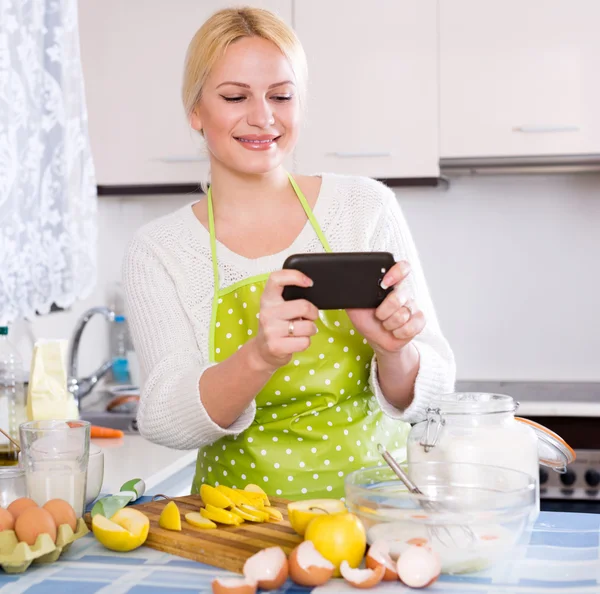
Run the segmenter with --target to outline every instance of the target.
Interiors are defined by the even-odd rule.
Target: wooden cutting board
[[[287,513],[288,500],[269,497],[270,503],[282,513],[284,520],[274,523],[261,523],[245,522],[239,526],[226,526],[219,524],[216,529],[201,529],[192,526],[185,521],[184,514],[193,511],[198,511],[203,504],[199,496],[192,495],[183,497],[173,498],[179,508],[182,518],[182,530],[178,532],[160,528],[158,522],[160,514],[169,500],[164,499],[131,506],[147,515],[150,520],[150,529],[145,545],[157,550],[204,563],[241,574],[245,560],[262,549],[279,545],[288,555],[294,547],[302,542],[302,537],[295,533],[289,523]],[[86,520],[90,521],[89,514]]]

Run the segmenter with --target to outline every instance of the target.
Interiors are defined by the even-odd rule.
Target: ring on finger
[[[413,316],[415,312],[414,310],[414,306],[409,300],[406,304],[405,302],[404,308],[408,311],[409,315],[409,318]]]
[[[290,320],[288,324],[288,336],[294,336],[294,324],[293,320]]]

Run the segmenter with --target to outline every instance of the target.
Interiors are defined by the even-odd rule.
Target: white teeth
[[[274,140],[275,139],[261,140],[252,140],[241,138],[237,138],[240,142],[251,143],[263,144],[267,144],[273,142]]]

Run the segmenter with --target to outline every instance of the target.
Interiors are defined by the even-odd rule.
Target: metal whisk
[[[424,509],[433,513],[440,513],[444,511],[443,507],[427,498],[424,494],[404,471],[383,445],[380,442],[377,447],[385,461],[412,494],[419,496],[419,502]],[[445,526],[428,526],[431,535],[447,547],[458,544],[449,528]],[[458,527],[468,540],[469,545],[478,538],[470,527],[462,525],[458,525]]]

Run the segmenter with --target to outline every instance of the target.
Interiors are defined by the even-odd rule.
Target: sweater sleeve
[[[411,272],[403,283],[425,316],[426,325],[422,332],[413,339],[412,343],[418,350],[420,357],[420,365],[414,388],[413,402],[404,410],[397,409],[385,399],[378,381],[376,357],[374,355],[371,367],[370,384],[383,412],[390,417],[412,423],[422,420],[425,416],[430,399],[436,395],[453,391],[456,374],[456,366],[453,352],[441,331],[415,244],[394,192],[390,189],[382,185],[384,200],[382,215],[374,232],[372,250],[392,251],[396,261],[407,260],[411,266]]]
[[[181,303],[173,280],[163,265],[148,246],[140,238],[134,238],[127,252],[123,267],[123,277],[128,321],[135,350],[140,362],[142,388],[137,420],[140,434],[149,441],[178,450],[192,450],[211,443],[224,436],[239,434],[252,423],[255,413],[254,400],[233,424],[224,429],[213,421],[206,411],[200,398],[199,383],[201,375],[212,364],[205,360],[197,343],[191,323]]]

